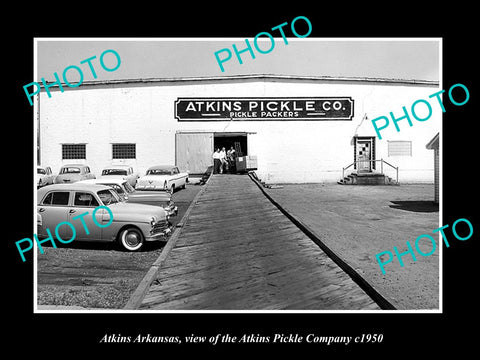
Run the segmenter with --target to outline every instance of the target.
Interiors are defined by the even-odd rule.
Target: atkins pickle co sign
[[[178,98],[175,104],[175,116],[178,121],[210,121],[249,120],[312,120],[316,121],[323,120],[352,120],[354,103],[352,98],[348,97],[301,97],[297,98]]]

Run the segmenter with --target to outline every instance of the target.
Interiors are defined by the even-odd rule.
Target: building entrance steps
[[[202,190],[179,233],[174,246],[159,268],[139,307],[140,310],[380,310],[379,306],[337,265],[307,236],[275,206],[267,198],[248,175],[213,175]]]
[[[356,173],[352,173],[337,181],[338,184],[345,185],[400,185],[395,180],[390,177],[380,173],[372,172],[360,172]]]

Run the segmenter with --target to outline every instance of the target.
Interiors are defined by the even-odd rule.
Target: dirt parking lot
[[[431,230],[439,228],[439,218],[438,205],[433,202],[433,185],[369,186],[344,186],[336,184],[304,184],[300,185],[285,185],[281,188],[266,189],[268,193],[285,209],[308,227],[331,249],[358,272],[398,309],[439,309],[439,258],[438,235],[433,235]],[[396,257],[392,263],[385,265],[386,275],[382,274],[375,257],[377,253],[388,250],[392,252],[395,245],[401,253],[407,250],[406,240],[414,246],[415,239],[422,234],[430,234],[436,239],[437,250],[429,257],[417,256],[417,261],[413,261],[410,254],[403,256],[404,267],[400,266]],[[426,254],[432,247],[427,241],[420,245]]]
[[[165,244],[158,242],[145,244],[142,251],[133,253],[124,251],[116,244],[110,243],[97,243],[79,242],[75,241],[68,245],[57,244],[57,248],[44,246],[44,255],[37,250],[37,296],[39,309],[47,309],[53,304],[57,310],[60,306],[68,309],[77,308],[87,308],[120,309],[124,306],[152,264],[158,258]],[[187,185],[186,189],[175,192],[173,198],[179,210],[178,215],[171,219],[173,225],[180,221],[191,202],[202,186],[198,185]]]
[[[344,186],[336,184],[304,184],[300,185],[285,185],[281,188],[267,189],[268,193],[290,213],[311,229],[322,241],[361,275],[398,309],[439,309],[439,259],[438,236],[433,236],[437,241],[437,250],[429,257],[417,256],[417,261],[413,261],[410,255],[403,256],[405,267],[400,267],[397,259],[385,266],[387,274],[382,273],[375,258],[376,254],[386,250],[393,251],[394,245],[402,252],[406,250],[406,240],[413,244],[418,235],[429,234],[439,226],[438,205],[433,203],[433,185],[369,186]],[[45,254],[38,254],[37,288],[39,308],[50,305],[89,308],[122,309],[151,265],[159,256],[163,248],[162,243],[149,243],[139,253],[127,253],[114,244],[74,243],[57,248],[45,247]],[[174,200],[179,208],[179,214],[173,221],[179,221],[202,185],[188,185],[186,189],[174,193]],[[431,250],[426,243],[425,253]]]

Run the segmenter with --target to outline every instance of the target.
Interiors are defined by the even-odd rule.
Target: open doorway
[[[224,147],[227,152],[232,145],[236,152],[235,157],[248,155],[248,150],[247,133],[235,132],[226,133],[198,132],[176,132],[176,154],[175,162],[180,171],[188,171],[190,175],[203,175],[210,170],[208,169],[213,167],[213,156],[214,149]],[[232,168],[236,172],[236,164]]]
[[[248,151],[247,134],[243,133],[214,133],[214,150],[218,149],[222,150],[225,147],[226,161],[220,165],[219,161],[216,166],[214,162],[214,173],[226,173],[235,174],[241,172],[245,172],[245,166],[246,162],[244,157],[248,155]],[[234,149],[234,153],[230,154],[230,149]]]
[[[247,134],[241,133],[214,133],[214,149],[224,147],[227,152],[232,146],[235,150],[237,156],[247,156],[248,154],[247,138]]]

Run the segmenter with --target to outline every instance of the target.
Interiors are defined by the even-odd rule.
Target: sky
[[[263,54],[256,50],[252,39],[248,39],[256,56],[253,59],[248,51],[241,54],[243,64],[239,64],[231,44],[236,45],[239,51],[246,48],[245,38],[205,38],[201,39],[183,38],[123,38],[71,38],[36,38],[37,52],[37,78],[33,81],[39,81],[42,77],[49,81],[53,81],[55,71],[61,79],[64,68],[73,65],[78,66],[82,71],[85,81],[94,79],[87,63],[81,64],[82,60],[97,56],[91,62],[98,76],[96,80],[226,76],[250,74],[298,75],[313,76],[356,77],[426,80],[439,81],[441,40],[434,38],[379,39],[313,38],[287,38],[288,44],[280,37],[275,39],[275,44],[270,52]],[[99,62],[101,54],[106,50],[115,50],[121,58],[121,64],[117,70],[109,72],[102,69]],[[229,49],[232,54],[231,59],[223,63],[224,72],[222,72],[214,54],[223,49]],[[261,37],[258,46],[266,52],[272,45],[268,37]],[[113,53],[106,53],[104,58],[106,66],[113,67],[117,64]],[[74,83],[79,80],[78,70],[68,69],[67,76],[69,82]],[[219,56],[226,56],[227,52],[222,52]]]

